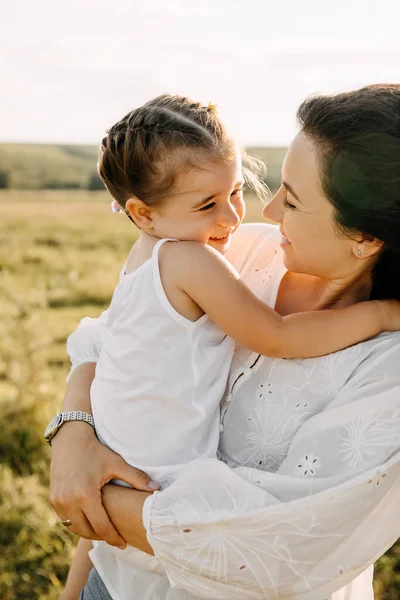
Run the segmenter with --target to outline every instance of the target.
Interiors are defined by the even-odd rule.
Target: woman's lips
[[[287,245],[291,245],[291,243],[288,239],[284,234],[280,234],[282,235],[281,245],[280,243],[281,246]]]

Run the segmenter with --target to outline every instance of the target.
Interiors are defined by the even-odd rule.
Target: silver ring
[[[72,521],[69,519],[62,520],[61,518],[61,521],[62,525],[67,526],[65,527],[70,527],[72,525]]]

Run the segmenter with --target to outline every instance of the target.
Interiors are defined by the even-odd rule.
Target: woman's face
[[[314,143],[303,133],[299,133],[290,146],[284,160],[282,171],[282,184],[275,196],[263,210],[264,217],[278,223],[282,234],[281,246],[284,252],[284,265],[291,271],[331,279],[349,277],[358,267],[354,252],[354,240],[349,239],[337,229],[334,219],[334,208],[325,196],[322,190],[316,153]]]

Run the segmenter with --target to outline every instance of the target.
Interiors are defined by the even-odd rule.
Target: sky
[[[180,93],[201,101],[218,104],[219,113],[242,145],[288,145],[296,130],[295,111],[302,99],[316,92],[334,92],[383,81],[400,82],[400,0],[392,0],[33,0],[0,0],[0,65],[1,81],[0,141],[87,143],[98,144],[107,128],[131,110],[160,93]]]

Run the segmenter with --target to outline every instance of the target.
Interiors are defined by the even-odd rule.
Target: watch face
[[[45,431],[44,436],[46,440],[50,440],[54,436],[58,429],[61,421],[61,415],[57,413],[51,420],[47,426]]]

